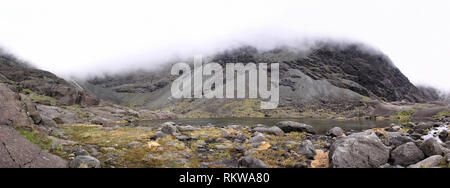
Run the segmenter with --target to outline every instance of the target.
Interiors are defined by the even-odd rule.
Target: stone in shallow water
[[[294,132],[308,132],[306,133],[316,134],[316,132],[312,126],[306,124],[290,121],[282,121],[277,124],[278,127],[282,129],[285,133]]]

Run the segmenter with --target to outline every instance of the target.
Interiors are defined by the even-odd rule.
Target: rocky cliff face
[[[0,55],[0,81],[7,83],[12,90],[16,92],[32,92],[39,95],[51,97],[56,99],[58,104],[68,106],[76,104],[83,105],[97,105],[100,101],[95,97],[81,88],[77,88],[77,87],[49,72],[33,68],[24,63],[21,62],[12,56],[8,55]]]
[[[261,63],[280,63],[280,89],[281,107],[296,108],[308,108],[304,106],[320,104],[321,108],[340,106],[347,104],[361,105],[360,102],[369,98],[387,101],[399,101],[404,100],[412,102],[422,102],[430,99],[411,83],[391,61],[388,57],[381,53],[369,50],[365,47],[353,44],[341,45],[330,43],[322,43],[307,51],[284,47],[271,50],[262,51],[250,46],[246,46],[218,53],[212,57],[213,61],[221,64],[241,62],[245,64],[250,62]],[[155,107],[172,105],[178,102],[169,100],[171,83],[176,77],[170,76],[170,65],[157,71],[142,71],[110,76],[103,78],[93,78],[83,85],[98,96],[107,96],[116,102],[123,104],[129,104]],[[216,110],[225,105],[234,102],[229,100],[216,100],[207,102],[202,99],[189,101],[191,109],[187,111],[203,108],[207,106],[213,107],[205,110]]]

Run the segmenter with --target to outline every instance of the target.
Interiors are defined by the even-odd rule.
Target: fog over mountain
[[[347,41],[355,41],[367,44],[389,56],[395,64],[413,83],[431,85],[441,89],[450,90],[447,73],[450,68],[450,58],[447,54],[450,50],[450,27],[448,23],[450,2],[445,0],[421,1],[416,0],[378,1],[345,0],[341,1],[324,0],[308,1],[252,1],[222,0],[216,1],[204,0],[182,1],[171,0],[159,1],[70,1],[42,0],[44,1],[4,0],[0,9],[0,45],[8,51],[44,70],[48,70],[66,78],[71,76],[82,77],[101,74],[105,72],[116,72],[141,68],[155,68],[161,63],[191,57],[195,54],[208,55],[242,45],[248,45],[268,49],[280,45],[288,45],[306,48],[316,39],[329,39]]]

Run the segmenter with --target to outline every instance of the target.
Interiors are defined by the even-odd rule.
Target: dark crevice
[[[13,158],[6,145],[3,141],[1,142],[5,149],[8,154],[8,155],[13,162],[19,166],[19,168],[23,168],[22,165],[21,165]]]

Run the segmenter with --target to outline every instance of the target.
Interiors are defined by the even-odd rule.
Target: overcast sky
[[[425,83],[445,89],[450,90],[449,72],[450,68],[450,0],[370,0],[313,0],[307,1],[289,0],[180,0],[140,1],[126,0],[122,1],[106,0],[38,0],[2,0],[0,4],[0,46],[43,69],[51,71],[62,76],[73,74],[82,76],[102,71],[116,71],[139,66],[155,66],[173,56],[185,56],[216,51],[240,44],[250,44],[266,47],[282,42],[291,43],[313,37],[326,37],[359,41],[370,45],[386,53],[408,78],[415,83]]]

